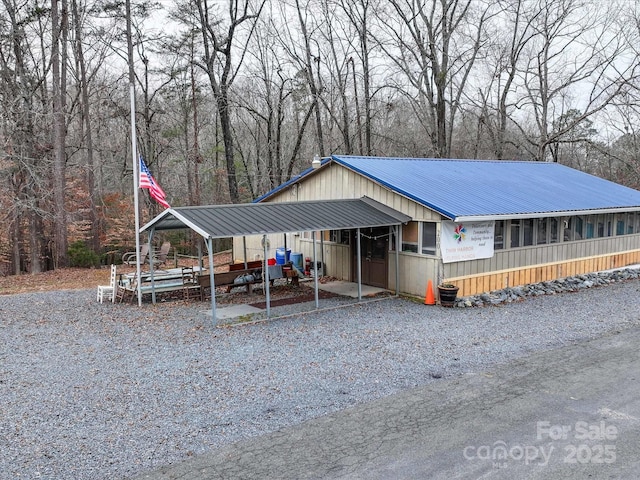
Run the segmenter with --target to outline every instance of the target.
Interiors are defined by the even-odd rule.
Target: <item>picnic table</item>
[[[200,288],[197,282],[197,275],[205,271],[199,267],[189,267],[185,268],[176,268],[161,270],[154,270],[153,274],[149,271],[141,272],[140,279],[140,292],[142,295],[152,293],[163,293],[177,291],[181,291],[185,293],[185,297],[189,298],[189,290],[194,290]],[[135,272],[120,275],[117,297],[121,302],[129,298],[132,300],[137,297],[138,291],[136,281],[137,273]]]
[[[186,299],[198,297],[202,300],[206,299],[211,289],[210,278],[206,270],[199,267],[184,267],[158,270],[141,272],[140,281],[140,295],[181,291]],[[230,265],[230,271],[215,273],[214,280],[216,287],[226,288],[228,294],[234,287],[245,287],[248,293],[252,293],[252,285],[263,281],[261,262],[250,262]],[[133,301],[138,296],[137,276],[135,272],[120,275],[116,296],[120,303],[127,300]],[[274,279],[285,278],[294,285],[298,285],[298,274],[290,265],[274,265],[268,266],[270,282],[273,286]]]

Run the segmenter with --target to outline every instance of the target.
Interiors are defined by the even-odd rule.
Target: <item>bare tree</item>
[[[313,100],[316,124],[316,139],[318,152],[322,157],[325,153],[325,145],[323,131],[323,124],[319,106],[322,87],[320,83],[320,70],[321,58],[319,48],[315,55],[312,51],[312,38],[308,28],[309,14],[310,3],[304,2],[305,7],[302,8],[300,0],[295,0],[295,4],[297,11],[300,30],[302,37],[304,52],[304,71],[309,89]]]
[[[63,267],[68,265],[67,250],[68,246],[67,227],[67,216],[65,202],[66,176],[66,117],[67,68],[68,10],[66,0],[51,0],[52,47],[51,54],[53,93],[53,153],[54,157],[53,166],[54,220],[55,241],[54,260],[55,267]]]
[[[228,178],[230,201],[238,204],[240,200],[236,175],[234,142],[229,101],[230,88],[234,81],[246,53],[247,45],[255,27],[255,20],[259,15],[264,5],[266,0],[260,0],[256,5],[250,0],[230,0],[226,18],[219,17],[213,12],[208,0],[194,0],[198,13],[204,49],[204,57],[201,66],[207,75],[217,104],[225,151],[225,157]],[[239,29],[246,24],[250,26],[242,41],[236,37],[244,32]],[[238,55],[237,62],[234,66],[234,53]]]
[[[372,140],[372,104],[373,94],[372,89],[371,57],[369,39],[371,35],[370,28],[370,19],[372,12],[375,8],[375,0],[342,0],[341,5],[350,23],[357,33],[358,39],[358,45],[356,56],[359,60],[362,69],[361,73],[363,90],[362,95],[364,106],[364,123],[362,120],[359,106],[360,100],[358,93],[358,83],[356,73],[356,66],[353,57],[348,58],[352,66],[356,117],[359,149],[359,154],[373,155]],[[362,137],[364,133],[364,142]]]
[[[512,133],[514,125],[512,116],[525,102],[518,92],[523,87],[519,82],[523,59],[529,45],[538,33],[531,25],[542,12],[529,0],[503,0],[501,4],[501,10],[492,25],[488,27],[492,40],[489,52],[484,62],[486,73],[478,83],[478,98],[473,97],[474,92],[464,92],[477,107],[478,117],[477,133],[478,141],[485,135],[492,146],[494,156],[498,159],[504,159],[509,142],[518,149]]]
[[[404,89],[403,93],[411,100],[417,117],[430,139],[433,154],[439,157],[450,157],[454,121],[460,107],[460,102],[475,63],[485,42],[484,30],[485,22],[495,13],[491,3],[475,2],[468,0],[437,0],[430,2],[423,0],[390,0],[394,16],[399,19],[400,25],[389,25],[390,13],[379,20],[386,23],[390,42],[380,42],[390,59],[395,63],[412,89]]]
[[[72,0],[72,22],[75,28],[74,49],[75,54],[77,78],[80,94],[80,127],[81,137],[86,147],[86,185],[88,190],[89,208],[89,221],[91,232],[91,245],[95,252],[100,252],[100,239],[103,228],[102,222],[96,208],[99,203],[98,191],[95,180],[95,169],[93,135],[91,120],[91,108],[89,94],[89,81],[83,43],[85,39],[82,17],[83,11],[79,8],[77,0]]]
[[[586,119],[607,107],[611,102],[628,88],[631,81],[637,78],[638,63],[636,54],[629,51],[626,40],[616,18],[616,9],[610,8],[603,14],[600,2],[588,2],[573,0],[538,0],[540,14],[532,24],[536,31],[536,36],[529,52],[529,57],[522,73],[527,94],[528,106],[532,110],[537,134],[528,136],[535,158],[539,161],[553,161],[550,146]],[[563,123],[563,128],[553,129],[553,121],[572,109],[581,111],[580,115],[572,116],[572,121]]]

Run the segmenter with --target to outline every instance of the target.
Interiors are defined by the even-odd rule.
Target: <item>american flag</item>
[[[139,187],[149,189],[150,196],[166,208],[170,208],[170,206],[166,200],[166,194],[161,188],[155,181],[151,173],[143,160],[142,156],[140,156],[140,168]]]

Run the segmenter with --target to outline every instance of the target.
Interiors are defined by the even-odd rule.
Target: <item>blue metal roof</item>
[[[640,191],[555,163],[524,161],[517,161],[366,157],[362,156],[332,156],[333,161],[359,173],[384,186],[452,219],[487,219],[499,217],[517,218],[561,214],[592,213],[635,210],[640,209]]]
[[[409,158],[334,155],[329,159],[324,159],[321,168],[332,161],[354,171],[451,219],[460,220],[475,220],[499,218],[520,218],[640,210],[640,191],[555,163],[522,161]],[[254,201],[260,202],[292,184],[298,182],[315,170],[310,168]]]

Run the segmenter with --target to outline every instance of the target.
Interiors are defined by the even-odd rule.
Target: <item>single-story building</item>
[[[326,230],[321,232],[301,231],[269,235],[272,257],[277,246],[311,258],[314,234],[321,247],[323,274],[340,279],[357,281],[357,231],[360,231],[360,268],[362,283],[390,289],[417,296],[424,296],[429,279],[436,285],[444,281],[457,285],[461,296],[640,263],[640,192],[559,164],[543,162],[412,158],[390,158],[334,155],[319,161],[299,175],[255,200],[259,203],[295,202],[369,198],[411,218],[397,230],[386,226],[360,229]],[[238,260],[263,258],[262,236],[234,237],[234,251]]]

